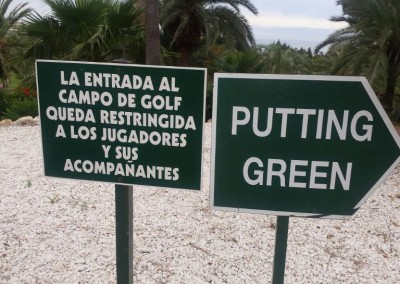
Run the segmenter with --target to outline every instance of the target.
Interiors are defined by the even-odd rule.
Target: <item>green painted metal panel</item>
[[[186,68],[79,62],[51,61],[40,60],[36,62],[37,81],[44,161],[44,170],[46,176],[127,184],[133,184],[199,190],[201,186],[201,177],[206,70],[201,68]]]
[[[308,216],[334,218],[347,218],[355,213],[368,197],[399,162],[400,149],[398,136],[365,78],[355,77],[224,74],[216,74],[214,83],[213,128],[213,150],[211,188],[211,207],[218,209],[253,212],[291,216]]]

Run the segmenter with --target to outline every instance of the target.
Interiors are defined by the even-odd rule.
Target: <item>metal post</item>
[[[275,251],[274,256],[273,273],[273,277],[272,284],[283,284],[284,282],[285,269],[288,234],[289,222],[289,216],[277,216],[276,236],[275,241]]]
[[[115,206],[116,228],[116,260],[117,284],[133,284],[133,191],[132,186],[121,185],[115,184]]]

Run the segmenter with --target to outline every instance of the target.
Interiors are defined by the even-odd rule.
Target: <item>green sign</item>
[[[215,209],[250,212],[287,216],[301,216],[335,218],[350,218],[399,162],[400,148],[399,137],[365,78],[356,77],[267,75],[233,74],[216,74],[214,79],[212,172],[211,183],[211,207]]]
[[[46,176],[127,184],[134,184],[199,190],[201,186],[201,178],[206,70],[201,68],[178,68],[117,64],[77,62],[41,61],[36,63],[38,93],[44,160],[44,170]]]

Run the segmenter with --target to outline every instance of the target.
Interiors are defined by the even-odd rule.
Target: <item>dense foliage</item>
[[[28,88],[21,89],[20,87],[15,89],[4,89],[0,90],[0,119],[10,119],[14,121],[21,117],[28,116],[36,117],[38,114],[38,105],[36,96],[36,92],[32,91]]]
[[[190,1],[184,0],[161,0],[161,6],[160,20],[162,31],[162,41],[166,47],[177,54],[177,65],[189,65],[193,54],[200,49],[206,52],[212,46],[216,44],[223,44],[232,49],[243,50],[256,44],[253,36],[251,28],[246,19],[239,11],[242,6],[254,14],[258,13],[257,8],[248,0],[194,0]]]
[[[241,12],[242,7],[254,14],[258,13],[257,8],[248,0],[160,0],[157,13],[144,13],[146,0],[42,0],[51,10],[50,15],[42,15],[28,9],[25,2],[10,11],[9,6],[14,0],[0,0],[0,77],[3,89],[7,87],[11,71],[18,76],[20,87],[35,89],[34,60],[39,59],[75,60],[105,62],[122,59],[135,63],[145,63],[145,42],[153,37],[161,38],[161,48],[157,47],[153,50],[160,50],[161,56],[155,56],[156,61],[166,65],[186,65],[206,67],[208,71],[208,86],[207,111],[210,118],[212,101],[211,92],[214,72],[261,73],[277,74],[362,75],[367,77],[387,110],[397,119],[400,113],[400,104],[398,98],[398,79],[400,72],[400,0],[340,0],[336,2],[343,7],[343,15],[331,17],[333,21],[341,21],[347,23],[347,27],[336,31],[320,44],[315,51],[309,49],[297,49],[279,41],[272,44],[256,46],[251,27]],[[8,93],[22,94],[12,88],[7,88],[0,97],[0,116],[20,110],[24,112],[29,103],[15,103],[17,110],[11,107]],[[159,31],[151,34],[146,34],[145,16],[154,21],[159,22]],[[33,97],[27,100],[37,99]]]
[[[347,27],[336,31],[317,47],[317,49],[329,45],[334,49],[340,53],[337,61],[332,71],[337,74],[361,74],[366,75],[371,82],[382,80],[386,80],[382,98],[382,104],[387,111],[391,111],[393,107],[397,81],[400,74],[400,1],[396,0],[340,0],[336,2],[343,7],[343,15],[331,18],[334,21],[347,23]]]

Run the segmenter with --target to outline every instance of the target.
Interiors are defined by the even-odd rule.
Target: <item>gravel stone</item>
[[[116,283],[115,250],[115,217],[114,186],[109,184],[50,178],[44,177],[39,126],[0,126],[0,283]],[[211,134],[211,123],[207,123],[205,134],[203,188],[200,192],[133,186],[134,198],[134,244],[134,283],[214,283],[270,283],[272,278],[276,217],[272,216],[243,213],[209,211],[209,185]],[[290,218],[285,283],[400,283],[400,167],[393,172],[355,215],[349,220],[337,220]]]

